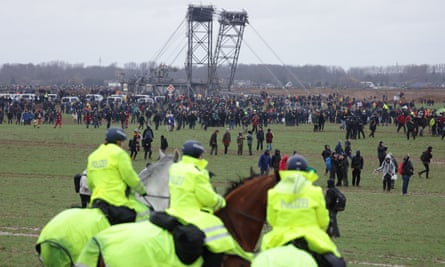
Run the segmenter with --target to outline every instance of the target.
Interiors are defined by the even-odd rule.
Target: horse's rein
[[[143,198],[150,210],[154,210],[154,208],[150,201],[149,202],[148,197],[150,197],[162,199],[168,199],[169,201],[170,197],[171,196],[164,196],[148,194],[145,196],[139,195]]]
[[[235,213],[243,216],[244,217],[248,218],[252,220],[263,224],[265,223],[265,219],[262,219],[251,215],[239,210],[239,209],[234,208],[230,207],[232,206],[226,205],[226,210],[229,210],[235,212]],[[229,217],[228,215],[229,219],[231,219],[230,216]]]

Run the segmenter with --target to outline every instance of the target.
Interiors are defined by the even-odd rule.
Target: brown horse
[[[214,214],[221,218],[228,230],[231,234],[238,242],[243,249],[250,252],[253,252],[261,234],[266,218],[267,191],[275,185],[277,180],[275,175],[266,175],[262,176],[255,176],[237,183],[233,183],[231,188],[226,192],[225,197],[227,206]],[[232,267],[250,266],[250,263],[237,256],[228,255],[225,260],[223,266]]]
[[[139,254],[138,259],[143,258],[143,262],[148,263],[153,263],[161,261],[166,266],[184,266],[175,255],[173,242],[171,234],[162,229],[158,230],[154,230],[154,225],[147,221],[135,224],[126,224],[116,225],[106,229],[94,237],[95,242],[89,242],[79,257],[79,266],[85,266],[92,267],[99,263],[97,266],[101,267],[104,262],[111,266],[128,266],[128,261],[135,247],[138,247]],[[277,183],[274,175],[250,177],[238,182],[232,182],[232,186],[225,195],[227,206],[216,213],[222,220],[229,231],[232,235],[246,251],[253,251],[259,239],[266,217],[266,209],[267,191]],[[227,256],[224,260],[223,266],[238,267],[251,265],[250,263],[236,256]],[[100,242],[104,239],[120,240],[120,242],[113,242],[109,246],[104,242]],[[122,260],[126,263],[113,262],[113,259],[107,258],[107,255],[114,255],[114,259],[118,260]],[[188,266],[200,266],[203,260],[198,260]],[[168,244],[161,250],[155,248],[158,244]],[[96,263],[93,265],[88,263]]]

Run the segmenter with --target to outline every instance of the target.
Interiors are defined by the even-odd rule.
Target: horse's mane
[[[226,188],[226,190],[224,194],[224,196],[226,196],[233,191],[239,187],[247,181],[251,180],[258,176],[250,176],[248,177],[240,178],[240,180],[238,181],[229,181],[230,184],[228,188]]]
[[[250,176],[242,178],[238,178],[240,179],[237,181],[231,180],[233,181],[229,181],[229,185],[230,184],[226,189],[224,196],[225,197],[230,193],[234,191],[234,190],[238,188],[245,183],[255,178],[259,178],[260,179],[264,177],[271,176],[269,175],[261,175],[255,172],[253,168],[251,166],[250,169]]]

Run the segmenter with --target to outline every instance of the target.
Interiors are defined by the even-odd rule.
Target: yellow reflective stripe
[[[218,225],[216,226],[208,227],[201,230],[205,233],[206,237],[204,241],[207,243],[208,242],[214,241],[220,239],[226,238],[227,237],[231,235],[227,232],[227,231],[224,225]]]

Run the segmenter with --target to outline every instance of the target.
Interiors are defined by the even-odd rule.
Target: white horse
[[[42,230],[36,243],[35,248],[39,256],[41,261],[45,266],[54,267],[74,266],[78,256],[88,240],[101,231],[110,227],[108,221],[99,209],[93,208],[80,209],[76,208],[62,211],[49,221]],[[168,175],[168,169],[171,164],[179,159],[179,152],[175,151],[173,156],[162,154],[159,161],[153,163],[142,170],[139,176],[147,188],[148,197],[143,198],[136,193],[130,196],[140,199],[141,203],[155,210],[163,210],[167,208],[169,204]],[[149,210],[147,207],[144,213],[148,217]]]
[[[180,157],[180,153],[176,149],[173,155],[166,155],[160,151],[160,159],[157,161],[149,165],[139,173],[139,177],[144,184],[146,188],[147,192],[147,196],[143,197],[136,193],[136,198],[143,203],[149,206],[156,211],[162,211],[169,207],[169,203],[170,197],[168,186],[169,177],[168,172],[170,165],[178,161]]]

